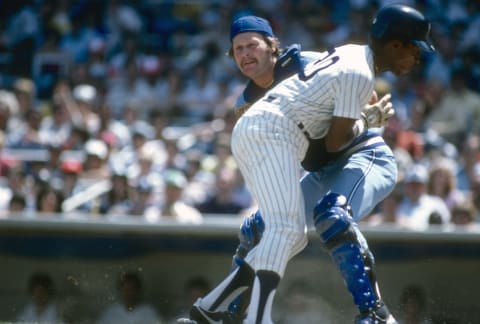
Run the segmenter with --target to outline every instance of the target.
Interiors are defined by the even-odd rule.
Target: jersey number
[[[311,64],[307,65],[304,70],[300,71],[299,75],[299,79],[303,81],[306,81],[313,77],[316,73],[324,69],[325,69],[339,61],[339,56],[332,55],[335,53],[335,49],[331,49],[325,57],[317,60]]]

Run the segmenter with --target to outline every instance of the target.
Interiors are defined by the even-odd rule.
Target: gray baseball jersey
[[[324,53],[324,57],[308,64],[304,71],[285,80],[266,93],[262,99],[253,104],[249,110],[239,119],[233,131],[232,150],[247,185],[257,201],[265,222],[265,230],[262,240],[248,255],[246,261],[256,269],[271,270],[283,276],[288,259],[306,245],[304,198],[299,181],[301,172],[300,161],[304,158],[308,145],[307,136],[311,138],[321,138],[327,134],[333,116],[355,119],[360,118],[361,110],[371,97],[374,87],[373,56],[368,46],[354,45],[345,45]]]

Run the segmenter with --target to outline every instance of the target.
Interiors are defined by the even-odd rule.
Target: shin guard
[[[370,251],[364,251],[356,231],[353,225],[353,220],[350,215],[345,196],[332,193],[328,193],[317,204],[314,211],[314,221],[316,229],[324,246],[340,271],[348,289],[352,296],[354,302],[361,312],[372,309],[380,302],[380,297],[377,293],[377,287],[372,269],[373,261]],[[365,261],[369,262],[368,266]]]

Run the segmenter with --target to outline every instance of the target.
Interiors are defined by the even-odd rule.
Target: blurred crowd
[[[16,0],[0,2],[0,214],[5,217],[17,214],[27,217],[50,215],[117,218],[138,217],[154,222],[160,219],[175,219],[183,222],[200,223],[206,214],[241,216],[256,208],[230,153],[230,135],[235,119],[232,108],[246,81],[226,54],[230,46],[228,33],[231,20],[247,13],[268,18],[282,46],[300,42],[303,50],[322,50],[346,42],[363,43],[368,41],[368,27],[375,10],[390,1],[347,0],[189,1]],[[391,92],[396,114],[384,131],[384,136],[396,154],[400,172],[397,189],[364,221],[371,224],[394,223],[413,229],[424,229],[432,224],[475,224],[479,221],[480,200],[480,7],[478,1],[407,0],[403,2],[416,6],[432,20],[432,41],[437,49],[436,54],[424,58],[425,64],[411,75],[397,78],[389,74],[379,76],[376,89],[379,94]]]
[[[210,281],[204,276],[192,276],[187,278],[176,294],[172,296],[168,303],[167,307],[156,304],[148,297],[148,285],[144,284],[145,279],[142,271],[132,270],[130,271],[122,271],[114,277],[115,281],[107,284],[106,290],[110,292],[107,296],[103,296],[92,303],[93,296],[88,296],[88,292],[80,292],[78,287],[72,289],[72,283],[56,282],[55,278],[48,272],[36,271],[30,274],[26,283],[26,298],[24,303],[19,305],[17,309],[12,306],[13,311],[11,315],[14,321],[9,323],[24,323],[63,324],[84,323],[107,324],[169,324],[177,323],[176,319],[187,314],[192,303],[210,289]]]
[[[59,280],[49,273],[42,271],[35,271],[27,278],[24,303],[12,308],[14,311],[10,317],[14,320],[8,323],[39,323],[62,324],[87,323],[104,324],[177,324],[177,319],[187,315],[192,304],[211,289],[211,284],[207,277],[196,275],[188,276],[176,293],[171,296],[165,306],[155,302],[151,295],[152,287],[147,286],[143,271],[121,271],[115,278],[114,282],[106,283],[106,290],[110,292],[107,297],[103,296],[94,298],[86,291],[80,293],[78,287],[72,289],[70,283]],[[325,294],[303,279],[293,281],[280,292],[279,302],[283,306],[276,309],[274,315],[280,324],[297,323],[328,323],[349,322],[348,314],[340,312],[325,298]],[[411,324],[431,324],[460,323],[461,321],[451,314],[440,310],[432,293],[424,285],[413,282],[401,287],[398,303],[394,308],[400,323]]]

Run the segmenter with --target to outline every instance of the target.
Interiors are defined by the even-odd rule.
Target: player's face
[[[414,66],[420,62],[420,50],[417,46],[412,43],[395,42],[391,48],[390,52],[391,56],[390,70],[396,75],[403,75],[409,73],[414,67]]]
[[[237,65],[241,72],[243,74],[259,85],[272,83],[273,78],[273,71],[275,62],[275,58],[272,54],[272,50],[265,41],[261,34],[254,32],[247,32],[236,35],[232,42],[233,56]]]

